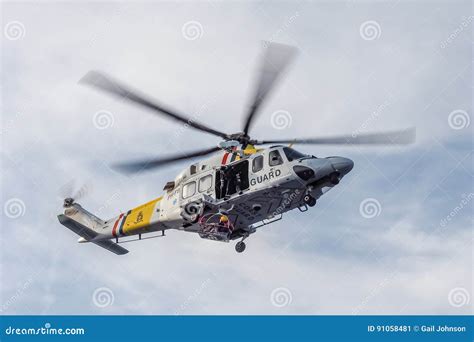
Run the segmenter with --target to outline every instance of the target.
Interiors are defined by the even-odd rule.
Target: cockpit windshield
[[[292,162],[291,161],[303,158],[311,158],[311,156],[304,154],[293,149],[289,147],[284,147],[283,150],[288,160],[288,161]]]

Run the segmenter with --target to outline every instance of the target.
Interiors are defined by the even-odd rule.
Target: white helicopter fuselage
[[[277,146],[266,149],[254,150],[249,154],[238,151],[219,153],[212,157],[194,164],[182,171],[173,182],[169,182],[165,187],[165,193],[160,197],[108,220],[104,221],[83,209],[78,203],[65,208],[63,220],[63,224],[77,233],[77,227],[71,228],[72,220],[93,231],[87,236],[82,236],[81,242],[95,242],[112,239],[118,241],[124,237],[143,234],[171,229],[200,233],[201,237],[224,241],[227,241],[250,235],[260,226],[280,219],[282,214],[297,207],[304,211],[308,205],[313,206],[321,195],[340,181],[353,167],[352,160],[340,157],[318,158],[301,154],[288,147]],[[198,219],[204,215],[225,215],[233,231],[226,235],[203,234],[203,221]]]

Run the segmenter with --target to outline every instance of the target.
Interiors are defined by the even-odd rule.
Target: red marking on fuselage
[[[226,152],[223,157],[221,164],[224,165],[226,164],[229,153],[227,152]]]
[[[112,235],[115,237],[117,237],[116,233],[116,229],[118,225],[118,223],[123,216],[123,212],[122,214],[120,214],[119,218],[115,221],[112,232]]]
[[[231,154],[232,154],[232,157],[233,155],[235,159],[235,157],[234,153],[231,153],[228,152],[224,154],[221,164],[224,165],[227,163],[228,156]],[[233,151],[235,152],[237,149],[237,147],[233,147],[232,150]]]

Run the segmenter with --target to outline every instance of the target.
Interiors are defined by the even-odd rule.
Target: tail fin
[[[72,207],[65,210],[65,214],[58,215],[58,219],[60,223],[89,242],[91,242],[118,255],[122,255],[128,253],[128,250],[120,246],[107,238],[106,238],[96,230],[96,226],[102,222],[101,220],[85,210],[79,204],[73,204]]]

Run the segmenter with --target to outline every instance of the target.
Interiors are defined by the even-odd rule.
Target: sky
[[[470,1],[348,1],[342,2],[108,2],[2,2],[1,75],[1,190],[0,309],[3,314],[414,314],[473,314],[473,220],[472,27],[474,19]],[[186,167],[186,162],[134,177],[123,176],[109,166],[115,162],[215,146],[219,139],[156,116],[121,99],[113,98],[77,84],[89,70],[101,70],[196,119],[230,133],[241,131],[265,40],[297,46],[299,54],[263,108],[251,134],[260,139],[348,134],[417,127],[417,143],[404,147],[298,146],[299,150],[322,157],[338,155],[354,160],[354,169],[305,214],[296,211],[285,214],[283,220],[262,228],[246,240],[248,250],[237,255],[232,244],[204,240],[193,234],[170,230],[165,237],[125,245],[131,253],[119,257],[93,245],[77,243],[77,236],[58,223],[56,216],[61,213],[65,184],[87,185],[87,195],[78,202],[104,220],[161,195],[163,185]]]

